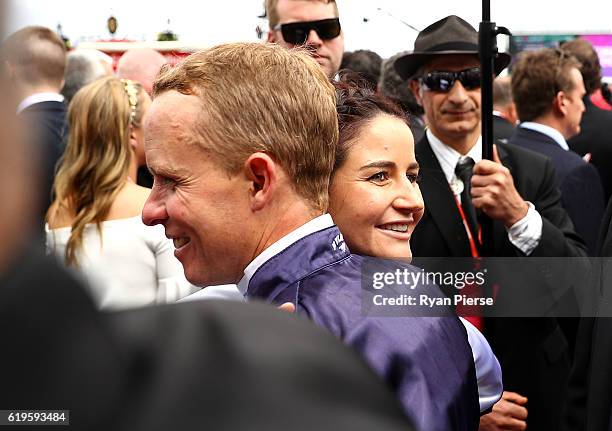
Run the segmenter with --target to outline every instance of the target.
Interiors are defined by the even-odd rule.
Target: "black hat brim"
[[[410,53],[396,59],[394,66],[396,71],[402,79],[407,80],[413,78],[420,68],[435,56],[459,54],[478,55],[478,52],[474,51],[453,50],[449,51],[422,52],[418,53]],[[503,53],[498,53],[494,61],[494,71],[495,75],[499,75],[510,63],[511,57],[508,53],[502,52]]]

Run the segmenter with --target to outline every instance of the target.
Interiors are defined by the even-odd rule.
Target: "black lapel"
[[[441,233],[450,250],[452,256],[470,256],[469,242],[459,212],[456,207],[454,197],[438,161],[430,146],[426,136],[415,146],[416,157],[419,164],[422,179],[420,185],[426,208],[425,217],[430,217]]]

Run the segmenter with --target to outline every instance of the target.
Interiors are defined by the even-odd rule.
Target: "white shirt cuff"
[[[485,338],[478,329],[466,320],[460,317],[460,320],[465,326],[475,365],[479,397],[480,411],[483,412],[489,409],[501,398],[503,390],[502,377],[502,371],[499,363],[490,346]]]
[[[527,202],[529,207],[526,216],[507,229],[509,241],[526,255],[530,255],[538,245],[542,235],[543,223],[541,215],[537,211],[531,202]]]

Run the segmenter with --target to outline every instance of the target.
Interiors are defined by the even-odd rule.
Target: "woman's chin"
[[[396,260],[408,263],[412,262],[412,255],[410,247],[402,244],[401,246],[390,246],[385,248],[385,250],[380,250],[376,253],[372,255],[383,258],[388,259]]]

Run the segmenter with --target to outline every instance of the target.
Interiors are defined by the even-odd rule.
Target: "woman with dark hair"
[[[413,138],[402,110],[390,100],[348,78],[349,82],[336,83],[336,91],[339,126],[339,138],[335,163],[329,190],[329,212],[342,233],[351,252],[362,255],[408,261],[412,256],[409,238],[423,214],[424,204],[418,184],[419,168],[415,155]],[[478,329],[465,320],[460,319],[466,328],[476,367],[481,413],[489,410],[502,394],[501,370],[498,362],[490,347]]]

